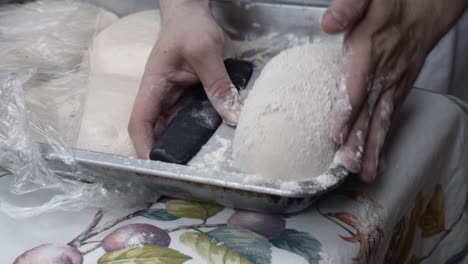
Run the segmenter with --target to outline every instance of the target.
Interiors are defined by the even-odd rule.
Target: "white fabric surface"
[[[286,227],[284,235],[267,240],[259,238],[264,248],[255,249],[257,258],[247,254],[237,247],[252,242],[256,235],[239,240],[232,240],[227,233],[218,238],[219,242],[227,241],[225,246],[256,263],[358,263],[351,260],[358,256],[360,248],[363,253],[359,263],[403,263],[402,257],[426,258],[425,263],[467,263],[465,262],[447,262],[461,252],[465,254],[468,243],[468,217],[467,204],[468,182],[466,178],[468,171],[468,152],[466,146],[468,139],[468,117],[460,107],[447,97],[434,93],[415,89],[410,95],[404,106],[398,129],[393,135],[387,154],[386,170],[373,185],[366,185],[350,180],[337,190],[318,202],[321,213],[314,206],[297,215],[277,217],[284,218]],[[52,213],[30,219],[14,220],[0,213],[0,243],[2,263],[10,263],[25,250],[47,243],[66,244],[83,231],[89,224],[95,212],[89,210],[84,212]],[[182,234],[194,231],[185,226],[201,225],[198,229],[207,232],[225,227],[228,220],[235,212],[229,208],[220,208],[218,213],[208,219],[208,223],[216,226],[206,226],[190,211],[195,209],[182,210],[181,218],[163,220],[159,216],[135,217],[120,224],[87,240],[92,241],[99,240],[118,227],[133,223],[151,224],[170,231],[171,243],[168,247],[192,258],[186,264],[206,263],[206,256],[217,256],[215,252],[206,249],[206,240],[198,251],[180,239]],[[105,253],[101,247],[84,256],[84,264],[95,264]],[[341,224],[354,234],[363,233],[362,242],[348,242],[338,236],[349,236],[346,230],[336,223]],[[104,222],[126,215],[129,211],[115,211],[111,212],[112,208],[105,208]],[[0,177],[0,192],[5,192],[13,176]],[[159,212],[172,212],[166,203],[157,203],[152,207]],[[345,218],[333,217],[346,214],[356,223],[346,224]],[[397,246],[400,242],[410,248],[407,255]],[[269,226],[270,217],[253,226]],[[402,262],[388,262],[390,252]],[[240,235],[247,230],[234,230],[231,235]],[[392,242],[394,237],[401,237],[398,243]],[[417,207],[417,197],[421,197],[421,205]],[[183,206],[188,209],[193,205],[189,202]],[[300,255],[310,257],[308,262]],[[89,245],[80,247],[83,252]],[[297,235],[287,237],[287,232]],[[250,223],[256,219],[252,218],[246,222]],[[424,232],[429,232],[428,236],[423,236]],[[414,220],[411,214],[418,215]]]
[[[468,14],[466,11],[464,15],[458,22],[437,45],[426,60],[425,64],[415,84],[416,87],[453,95],[458,97],[468,102]]]

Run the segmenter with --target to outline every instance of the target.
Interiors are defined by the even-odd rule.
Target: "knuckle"
[[[200,60],[205,58],[210,55],[220,42],[220,39],[219,42],[216,38],[210,37],[203,37],[205,38],[195,39],[189,42],[192,44],[186,46],[184,50],[185,50],[185,54],[190,58],[196,60]]]
[[[353,23],[363,15],[365,5],[366,1],[364,0],[358,0],[356,1],[350,1],[346,3],[341,2],[336,4],[332,7],[332,11],[335,18],[343,24],[342,26],[348,26],[348,25]]]
[[[354,18],[358,18],[363,15],[365,9],[367,8],[368,0],[355,0],[351,2],[350,9],[350,13]]]
[[[221,100],[223,99],[231,92],[230,87],[230,82],[224,78],[216,78],[218,79],[214,79],[210,84],[209,82],[207,89],[207,93],[210,98],[214,100]]]
[[[347,14],[346,15],[348,19],[352,21],[355,20],[360,17],[362,13],[362,9],[358,6],[355,5],[351,5],[347,11],[346,9]]]

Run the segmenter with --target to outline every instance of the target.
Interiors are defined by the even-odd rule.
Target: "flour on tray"
[[[216,141],[216,146],[211,146],[205,145],[200,152],[202,154],[201,158],[196,159],[191,162],[190,165],[201,169],[210,169],[218,171],[223,169],[227,165],[231,162],[231,158],[230,152],[232,144],[231,140],[222,137],[218,135],[215,135],[214,138]],[[209,147],[211,151],[208,150]]]

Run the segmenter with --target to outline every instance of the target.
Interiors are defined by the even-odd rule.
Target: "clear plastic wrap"
[[[87,89],[88,75],[86,56],[89,43],[94,35],[117,19],[115,15],[84,2],[69,0],[44,0],[21,5],[12,5],[0,6],[0,97],[0,166],[13,174],[9,183],[9,192],[0,192],[0,210],[12,217],[28,217],[55,210],[78,210],[91,206],[103,207],[109,204],[126,207],[132,207],[153,198],[154,194],[136,181],[104,183],[97,180],[93,184],[82,180],[87,178],[74,158],[70,148],[76,146]],[[65,165],[63,171],[58,171],[50,166],[38,143],[44,143],[51,146],[52,154]]]

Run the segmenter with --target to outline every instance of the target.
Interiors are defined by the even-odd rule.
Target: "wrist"
[[[450,4],[444,1],[434,0],[422,0],[418,1],[408,1],[411,3],[408,10],[412,11],[411,14],[406,16],[405,23],[407,32],[412,32],[413,36],[412,38],[422,43],[426,43],[427,50],[423,50],[427,55],[444,35],[449,31],[463,14],[467,7],[468,0],[449,0]]]
[[[162,20],[167,20],[176,17],[181,17],[185,16],[189,14],[202,14],[210,12],[209,0],[159,0],[159,4],[161,12]]]
[[[435,12],[439,18],[439,26],[442,28],[444,36],[448,30],[454,26],[454,25],[467,9],[468,7],[468,0],[452,0],[450,4],[443,1],[436,1],[438,6],[438,12]]]

